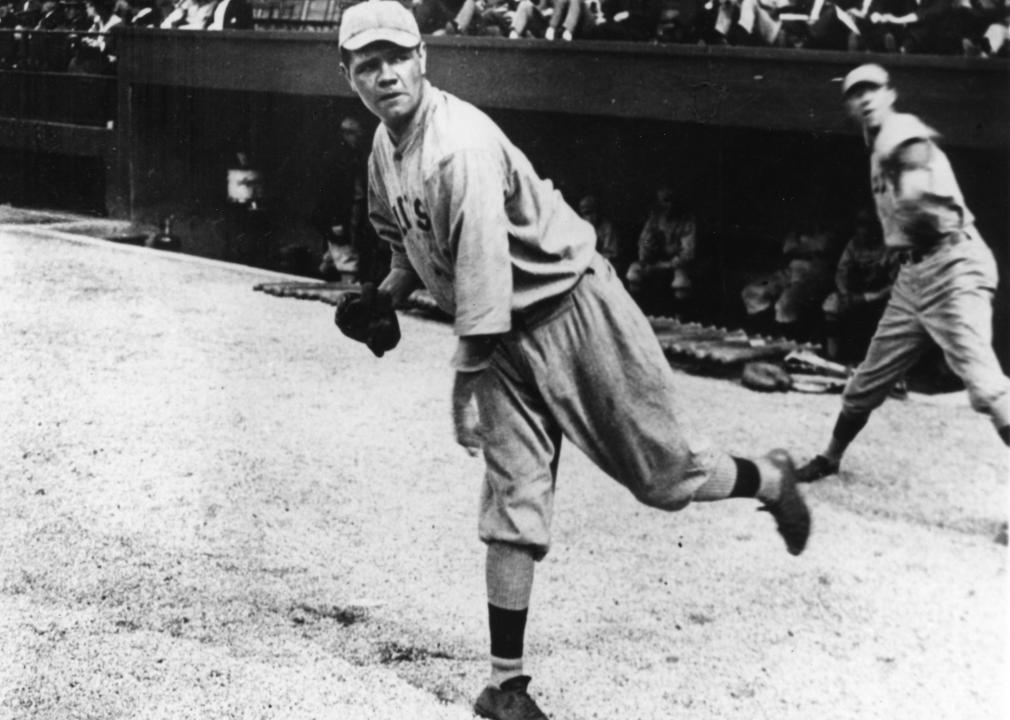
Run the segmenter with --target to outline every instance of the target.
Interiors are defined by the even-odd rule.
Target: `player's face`
[[[896,96],[893,90],[889,87],[863,83],[852,88],[845,98],[846,108],[851,117],[864,126],[871,129],[879,128],[884,118],[892,109]]]
[[[426,68],[426,60],[424,44],[410,49],[386,42],[369,45],[362,49],[351,53],[348,65],[343,70],[350,84],[367,108],[395,133],[404,130],[420,104]]]

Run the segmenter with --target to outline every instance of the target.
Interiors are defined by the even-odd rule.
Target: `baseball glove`
[[[741,381],[744,386],[757,391],[769,392],[788,391],[792,386],[793,382],[791,376],[777,364],[765,362],[750,362],[744,366],[741,377]]]
[[[376,357],[382,357],[386,351],[396,348],[401,336],[397,316],[392,306],[391,299],[387,294],[378,292],[374,283],[363,283],[360,292],[349,292],[342,295],[336,306],[335,323],[344,335],[367,346]]]

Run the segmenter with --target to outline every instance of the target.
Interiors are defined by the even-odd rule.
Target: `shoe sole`
[[[812,523],[809,509],[797,487],[796,469],[791,457],[785,451],[774,451],[768,455],[768,459],[780,468],[782,475],[780,497],[775,502],[766,502],[764,508],[774,517],[778,531],[785,541],[787,550],[791,555],[798,556],[804,551],[809,537]]]

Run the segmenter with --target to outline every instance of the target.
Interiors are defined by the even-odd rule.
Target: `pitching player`
[[[894,111],[897,95],[884,68],[873,63],[854,68],[843,81],[843,97],[848,112],[861,126],[872,152],[870,160],[871,185],[886,246],[906,251],[907,260],[900,270],[888,303],[864,359],[849,382],[842,396],[842,407],[826,450],[798,470],[800,480],[810,482],[837,472],[844,452],[866,423],[871,412],[885,400],[893,384],[913,365],[931,340],[940,347],[950,368],[964,381],[973,408],[989,415],[1004,443],[1010,445],[1010,380],[1003,374],[992,346],[992,305],[998,279],[994,256],[977,231],[947,157],[935,142],[938,134],[915,116]]]
[[[483,450],[485,465],[478,534],[487,545],[486,569],[492,674],[474,707],[479,716],[501,720],[545,718],[527,692],[529,677],[523,674],[523,644],[535,563],[547,554],[561,437],[565,436],[645,504],[676,511],[691,502],[755,496],[772,515],[791,554],[803,552],[810,530],[809,512],[795,485],[792,462],[783,450],[752,461],[689,442],[680,423],[672,372],[647,321],[625,291],[611,266],[595,250],[595,234],[489,118],[472,106],[434,87],[425,79],[426,53],[412,15],[394,0],[374,0],[347,8],[339,32],[343,73],[366,107],[382,121],[375,134],[369,170],[369,214],[378,234],[392,245],[391,270],[379,287],[380,305],[398,305],[422,282],[453,320],[458,343],[453,359],[452,414],[457,441],[473,454]],[[366,331],[373,352],[391,348]]]

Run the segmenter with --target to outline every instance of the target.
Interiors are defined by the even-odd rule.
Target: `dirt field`
[[[0,473],[0,717],[52,719],[470,719],[469,705],[485,678],[486,631],[481,548],[474,519],[482,464],[452,444],[448,415],[450,328],[406,316],[402,346],[381,361],[340,336],[324,303],[275,298],[250,289],[272,274],[26,228],[0,227]],[[747,720],[999,719],[1007,716],[1007,547],[995,540],[1007,515],[1008,456],[988,423],[958,398],[890,402],[880,410],[852,450],[844,476],[808,488],[815,526],[810,546],[801,558],[788,557],[769,517],[742,499],[665,514],[644,508],[569,446],[562,459],[553,551],[538,569],[527,651],[533,692],[553,720],[584,718]],[[726,381],[678,374],[685,423],[738,454],[758,454],[781,444],[803,459],[823,445],[838,406],[837,396],[761,395]]]

